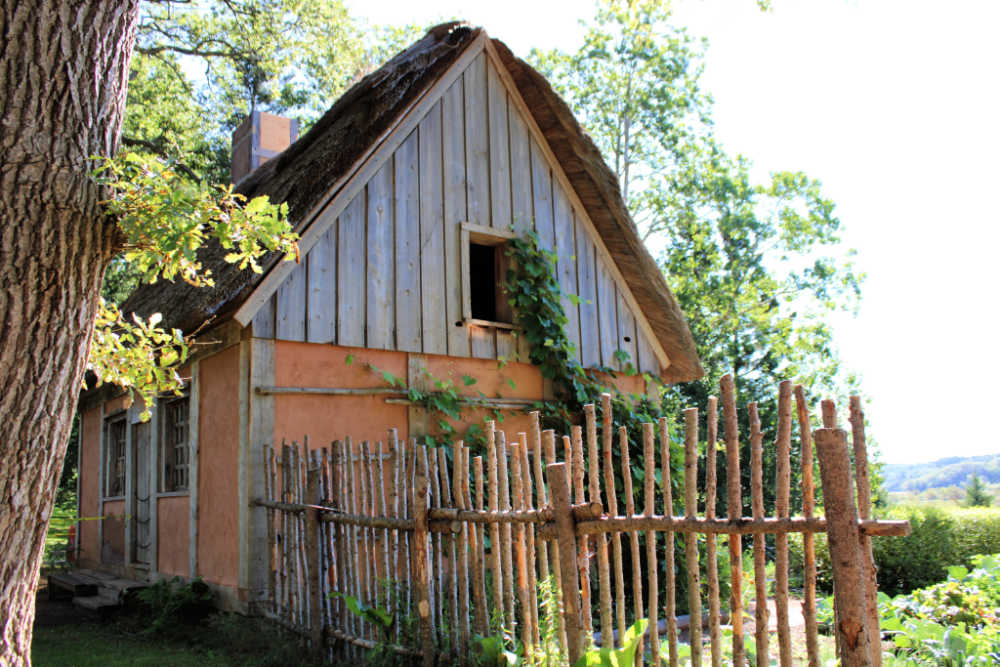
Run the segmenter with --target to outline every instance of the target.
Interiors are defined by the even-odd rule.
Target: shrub
[[[148,587],[141,590],[135,595],[144,606],[149,618],[149,623],[145,631],[149,633],[169,634],[202,621],[211,613],[213,597],[211,590],[200,578],[189,582],[183,582],[178,576],[170,580],[161,580]]]
[[[878,569],[879,590],[891,595],[905,593],[943,581],[947,577],[949,565],[956,564],[970,567],[975,554],[1000,553],[1000,509],[954,509],[924,508],[912,506],[900,506],[890,510],[885,518],[909,520],[912,533],[906,537],[877,537],[873,539],[873,553]],[[819,533],[815,536],[818,589],[827,592],[832,591],[832,572],[826,534]],[[791,563],[791,580],[801,582],[803,564],[802,535],[790,535]]]

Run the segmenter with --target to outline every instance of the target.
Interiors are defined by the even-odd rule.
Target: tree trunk
[[[29,665],[35,593],[47,526],[86,361],[102,276],[116,245],[115,225],[101,216],[100,191],[88,178],[90,156],[114,154],[121,126],[129,65],[137,21],[137,0],[109,2],[102,0],[3,1],[0,29],[4,41],[0,64],[0,216],[0,506],[0,664]]]

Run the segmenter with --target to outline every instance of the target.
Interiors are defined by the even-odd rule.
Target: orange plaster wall
[[[159,497],[157,508],[157,568],[159,572],[187,577],[190,571],[189,564],[189,497],[184,496]]]
[[[387,439],[387,428],[397,428],[401,439],[408,436],[407,406],[386,404],[384,396],[334,396],[278,395],[275,399],[274,435],[277,444],[283,439],[301,441],[304,435],[309,435],[312,446],[323,446],[349,435],[356,443],[363,440],[376,441]],[[275,385],[289,387],[366,388],[387,386],[380,376],[368,367],[368,363],[406,380],[407,353],[338,347],[328,345],[275,341]],[[346,358],[352,354],[354,359],[349,366]]]
[[[238,585],[239,541],[239,360],[239,346],[234,346],[216,355],[200,360],[199,379],[198,535],[197,542],[198,574],[207,581],[226,586]],[[188,545],[188,535],[185,527],[183,538],[177,538],[178,544]],[[187,562],[188,551],[185,545],[183,563]],[[181,571],[187,572],[186,563]]]
[[[80,446],[81,450],[80,463],[80,514],[85,520],[80,523],[78,530],[81,548],[80,559],[85,564],[93,566],[99,562],[100,552],[98,541],[98,522],[87,518],[97,517],[99,512],[100,436],[101,429],[100,408],[98,407],[81,414],[80,433]]]
[[[120,563],[124,561],[125,504],[124,499],[104,502],[103,539],[101,547],[101,562],[112,563]]]

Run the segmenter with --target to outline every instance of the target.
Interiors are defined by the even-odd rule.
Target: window
[[[506,252],[506,242],[514,235],[507,231],[462,222],[463,256],[463,274],[465,285],[463,311],[464,319],[469,323],[491,326],[510,326],[513,321],[513,314],[503,289],[509,262]]]
[[[163,407],[163,431],[161,457],[163,462],[161,488],[162,492],[173,492],[186,491],[188,487],[188,473],[189,451],[188,443],[189,425],[189,401],[188,396],[167,401]]]
[[[125,490],[126,425],[125,415],[107,421],[106,428],[105,461],[105,497],[115,497],[124,496]]]

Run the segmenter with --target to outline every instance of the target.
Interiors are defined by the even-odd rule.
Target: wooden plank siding
[[[292,273],[253,317],[254,336],[461,357],[526,359],[527,347],[510,331],[466,324],[462,252],[466,251],[460,224],[464,222],[522,234],[534,230],[542,247],[554,252],[568,320],[567,337],[576,346],[578,359],[587,366],[622,367],[614,357],[618,348],[626,351],[638,369],[658,376],[660,370],[655,354],[610,267],[605,264],[607,253],[597,248],[574,199],[556,176],[553,165],[491,60],[481,53],[441,95],[346,207]]]

